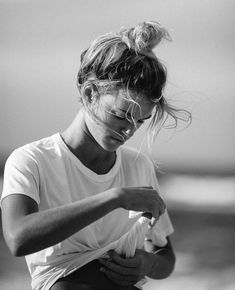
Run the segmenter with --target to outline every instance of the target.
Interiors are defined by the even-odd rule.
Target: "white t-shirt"
[[[122,146],[117,151],[117,157],[114,165],[107,174],[98,175],[83,165],[79,160],[67,147],[58,133],[54,135],[26,145],[15,150],[8,159],[5,166],[3,189],[1,200],[8,195],[13,194],[23,194],[29,196],[37,202],[40,211],[71,203],[104,191],[114,187],[143,186],[151,186],[158,190],[158,185],[153,164],[148,157],[138,152],[133,149]],[[132,226],[136,222],[136,218],[131,218],[130,212],[121,208],[115,210],[71,236],[65,240],[55,245],[35,253],[26,256],[26,260],[32,279],[32,288],[35,290],[47,290],[60,278],[69,274],[91,261],[102,256],[109,250],[115,248],[115,244],[119,238],[129,231]],[[159,238],[158,246],[163,246],[166,242],[166,237],[173,232],[173,227],[166,211],[160,218],[157,223],[155,229],[156,234]]]

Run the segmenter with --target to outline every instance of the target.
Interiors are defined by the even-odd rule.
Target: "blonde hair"
[[[98,92],[103,93],[108,90],[116,90],[123,89],[127,91],[127,98],[134,101],[128,92],[130,91],[143,96],[156,105],[155,113],[150,125],[151,131],[156,133],[160,130],[154,130],[157,124],[162,127],[170,115],[173,119],[175,127],[179,119],[187,121],[191,120],[191,115],[187,111],[177,109],[169,104],[163,96],[163,91],[166,83],[167,75],[167,69],[159,60],[152,50],[164,39],[171,40],[170,36],[166,29],[156,22],[151,21],[141,23],[135,27],[126,29],[122,29],[117,33],[109,33],[101,36],[92,42],[89,48],[82,53],[81,58],[81,65],[77,77],[77,85],[81,95],[81,101],[83,105],[89,109],[89,101],[85,93],[86,88],[90,86],[95,86]]]

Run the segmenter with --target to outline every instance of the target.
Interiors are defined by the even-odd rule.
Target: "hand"
[[[101,266],[100,270],[112,281],[116,284],[123,286],[129,286],[135,284],[147,275],[150,271],[152,267],[151,259],[148,258],[153,254],[148,253],[143,250],[137,250],[133,258],[124,258],[119,255],[114,251],[109,252],[110,259],[99,259]]]
[[[128,210],[141,211],[145,213],[149,213],[153,217],[151,223],[153,227],[154,225],[158,219],[164,212],[166,207],[164,202],[160,196],[159,196],[158,192],[151,187],[129,187],[125,188],[117,188],[116,190],[121,202],[121,207]]]

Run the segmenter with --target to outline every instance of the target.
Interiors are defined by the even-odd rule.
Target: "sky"
[[[234,172],[235,168],[235,100],[234,96],[235,86],[234,78],[235,72],[235,19],[234,14],[235,0],[206,0],[202,1],[188,0],[165,0],[155,1],[125,0],[113,1],[109,0],[87,1],[80,0],[58,1],[0,0],[0,96],[1,100],[0,113],[0,159],[5,160],[12,150],[29,142],[63,131],[69,124],[79,109],[77,98],[76,77],[79,65],[80,55],[97,36],[112,31],[117,31],[122,27],[135,25],[143,21],[154,20],[159,22],[169,30],[173,42],[163,41],[154,51],[168,68],[168,80],[164,96],[174,105],[192,112],[192,124],[187,128],[181,123],[176,130],[162,129],[153,147],[153,157],[163,168],[175,170]],[[139,149],[146,126],[127,144]]]

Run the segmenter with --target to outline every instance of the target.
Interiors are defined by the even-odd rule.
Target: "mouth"
[[[124,144],[127,140],[127,139],[123,137],[123,139],[118,138],[113,136],[111,136],[112,139],[121,144]]]

